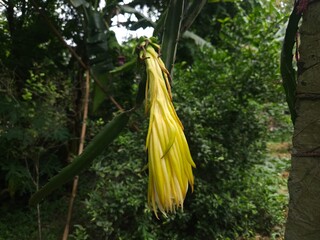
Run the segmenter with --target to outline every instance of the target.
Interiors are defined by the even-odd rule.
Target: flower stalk
[[[183,126],[177,115],[172,102],[171,88],[169,83],[170,75],[159,55],[160,47],[147,38],[138,48],[139,52],[139,58],[145,62],[146,68],[147,78],[145,94],[145,107],[146,113],[150,112],[149,127],[146,142],[146,148],[148,152],[149,184],[148,182],[148,202],[158,218],[157,210],[159,209],[166,217],[166,212],[173,212],[180,207],[183,209],[183,203],[190,184],[193,192],[194,178],[191,168],[196,166],[192,159],[185,135],[183,131]]]

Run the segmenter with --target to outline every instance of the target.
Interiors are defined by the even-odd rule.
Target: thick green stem
[[[298,31],[298,24],[301,18],[301,14],[297,12],[297,8],[295,7],[292,12],[289,19],[283,44],[281,55],[281,73],[283,82],[283,86],[286,94],[286,100],[290,111],[292,122],[294,125],[296,117],[295,102],[296,101],[295,97],[296,91],[296,73],[293,67],[293,49],[295,44],[297,29]]]

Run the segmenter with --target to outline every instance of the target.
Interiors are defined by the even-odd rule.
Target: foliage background
[[[179,116],[183,122],[193,158],[197,165],[195,171],[195,190],[187,196],[183,210],[166,218],[156,219],[146,204],[147,176],[147,162],[144,144],[148,122],[142,109],[135,114],[128,127],[118,139],[96,159],[91,169],[80,176],[80,185],[73,214],[73,227],[69,239],[250,239],[258,234],[275,239],[281,237],[287,201],[285,192],[280,191],[286,181],[279,175],[287,169],[287,160],[270,155],[267,151],[267,143],[286,140],[291,128],[290,121],[281,87],[278,62],[283,29],[286,19],[285,8],[276,7],[277,2],[252,0],[241,2],[216,2],[207,4],[189,30],[203,38],[211,47],[198,47],[192,39],[181,38],[179,45],[173,78],[173,99]],[[112,96],[126,109],[133,106],[139,82],[143,77],[139,68],[115,75],[105,73],[121,64],[119,59],[124,57],[126,61],[134,57],[132,52],[137,40],[131,39],[119,47],[113,35],[108,29],[118,1],[111,1],[102,11],[107,27],[96,30],[108,33],[104,40],[108,42],[107,53],[102,60],[91,52],[97,51],[86,42],[87,37],[92,37],[94,47],[101,40],[90,29],[98,29],[96,24],[82,21],[85,12],[76,9],[69,3],[51,0],[46,2],[12,1],[4,2],[0,17],[0,43],[1,47],[0,60],[0,214],[0,239],[36,239],[39,216],[35,208],[28,207],[27,203],[31,194],[70,161],[77,152],[83,105],[84,70],[48,26],[42,14],[46,14],[52,24],[63,38],[72,42],[72,48],[87,65],[100,66],[95,70],[106,69],[101,78],[108,95],[99,93],[95,84],[91,86],[91,109],[88,121],[87,143],[110,118],[117,109],[107,96]],[[41,204],[41,226],[43,239],[57,239],[62,235],[70,192],[71,183],[57,191]],[[133,7],[146,5],[160,13],[164,12],[168,1],[141,1],[135,0],[128,5]],[[133,23],[128,21],[126,26],[133,29],[148,24],[138,18],[138,22]]]

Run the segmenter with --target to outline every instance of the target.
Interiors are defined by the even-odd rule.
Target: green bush
[[[284,128],[277,120],[282,118],[285,107],[278,102],[284,101],[284,96],[279,94],[281,88],[277,62],[280,46],[277,33],[278,27],[282,20],[278,12],[270,5],[261,6],[259,1],[248,1],[252,6],[243,12],[240,7],[237,15],[226,19],[216,19],[222,23],[217,47],[210,50],[194,51],[192,67],[183,62],[176,64],[173,82],[173,98],[178,114],[183,122],[193,158],[197,166],[194,170],[195,178],[195,191],[187,195],[183,211],[178,210],[176,214],[169,214],[168,218],[157,219],[147,205],[147,184],[148,174],[145,147],[145,140],[148,122],[142,110],[134,115],[129,127],[94,164],[90,173],[82,178],[89,185],[79,190],[80,196],[85,192],[89,192],[83,203],[78,203],[76,210],[78,218],[71,237],[77,239],[222,239],[250,238],[256,233],[270,235],[283,220],[283,209],[286,202],[285,196],[278,193],[279,185],[283,184],[277,173],[284,167],[265,156],[265,143],[269,139],[268,130],[271,119],[276,121],[276,127]],[[9,95],[0,97],[0,148],[3,159],[0,163],[0,174],[1,190],[6,189],[11,195],[29,193],[36,189],[32,180],[36,179],[37,158],[40,165],[40,182],[56,172],[62,165],[60,161],[66,159],[68,149],[64,149],[67,141],[71,144],[70,122],[66,115],[72,108],[68,87],[56,86],[60,81],[56,79],[46,82],[45,75],[31,75],[18,101]],[[0,226],[1,237],[14,239],[15,229],[18,233],[17,239],[24,235],[36,238],[36,211],[24,211],[24,218],[21,213],[3,214]],[[54,239],[55,232],[61,232],[61,205],[48,201],[42,209],[45,217],[43,226],[47,239]],[[114,82],[113,89],[125,102],[124,106],[131,106],[133,101],[132,93],[136,90],[136,84],[129,81]],[[99,129],[99,120],[89,124],[92,134]],[[110,116],[115,108],[103,103],[108,112],[105,116]],[[18,223],[18,228],[8,227],[5,221]],[[129,79],[132,73],[127,73],[115,79]],[[59,205],[60,213],[51,210]],[[58,219],[50,225],[50,219]],[[30,170],[25,167],[27,161]]]
[[[273,169],[266,167],[269,160],[265,154],[270,118],[277,119],[283,114],[279,103],[285,99],[282,94],[277,60],[280,47],[276,27],[283,21],[278,11],[270,4],[261,9],[260,2],[250,1],[251,7],[247,12],[239,10],[234,18],[223,19],[220,34],[219,48],[199,51],[194,56],[192,67],[183,62],[175,66],[173,85],[173,98],[178,114],[183,122],[193,158],[197,166],[195,170],[195,189],[193,193],[188,194],[184,206],[184,211],[178,211],[167,218],[156,219],[146,204],[147,184],[147,174],[144,147],[144,139],[146,135],[147,124],[143,114],[138,115],[134,122],[144,122],[138,125],[141,131],[135,132],[127,131],[95,165],[93,170],[97,175],[97,186],[85,201],[93,225],[87,225],[87,232],[98,233],[107,239],[234,239],[238,237],[249,238],[258,232],[265,235],[270,235],[274,227],[283,222],[283,211],[287,198],[277,192],[282,182],[278,176],[279,168]]]
[[[279,182],[276,171],[267,170],[264,166],[268,116],[261,99],[255,100],[250,88],[245,92],[242,85],[228,80],[234,77],[231,70],[234,66],[234,60],[228,57],[228,51],[218,50],[200,53],[191,68],[180,63],[176,66],[173,89],[175,105],[183,123],[192,154],[197,167],[194,171],[195,175],[195,191],[187,196],[184,207],[184,212],[180,211],[168,217],[157,220],[146,204],[147,185],[146,154],[144,150],[144,140],[147,128],[147,121],[143,113],[138,114],[131,124],[144,123],[138,125],[139,131],[128,131],[122,135],[108,151],[96,163],[92,169],[97,175],[97,187],[91,192],[86,200],[86,205],[94,226],[87,225],[87,232],[93,234],[98,233],[108,239],[234,239],[238,237],[251,237],[257,232],[264,234],[270,234],[274,226],[283,222],[283,208],[286,200],[277,193]],[[214,71],[211,64],[219,65],[223,63],[224,68]]]
[[[17,89],[7,89],[7,93],[0,96],[0,155],[1,159],[0,164],[0,190],[9,194],[13,199],[15,195],[28,195],[35,191],[38,179],[47,181],[48,176],[54,175],[60,169],[63,162],[57,160],[60,153],[62,156],[66,154],[66,143],[70,138],[70,133],[67,127],[68,121],[65,111],[68,107],[70,103],[68,88],[70,83],[66,81],[58,87],[57,79],[48,80],[44,73],[34,74],[30,72],[30,79],[27,80],[20,97],[17,93],[11,94]]]

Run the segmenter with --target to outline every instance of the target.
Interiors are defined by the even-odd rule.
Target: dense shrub
[[[209,239],[233,239],[239,236],[251,236],[257,231],[266,234],[270,233],[273,227],[281,221],[284,199],[277,194],[277,187],[268,187],[278,185],[275,171],[269,171],[262,167],[266,158],[264,154],[267,135],[267,127],[268,115],[263,106],[263,102],[254,99],[253,94],[250,90],[245,91],[239,82],[228,80],[234,77],[231,69],[234,65],[234,60],[229,58],[226,51],[207,51],[199,54],[191,68],[182,64],[176,66],[173,90],[174,94],[174,101],[184,126],[194,160],[198,166],[194,171],[196,177],[195,184],[195,191],[187,196],[183,212],[179,211],[168,218],[156,219],[146,204],[147,174],[144,147],[144,139],[146,134],[147,120],[143,121],[144,114],[137,115],[132,124],[143,123],[138,125],[141,131],[136,132],[128,131],[121,136],[112,147],[94,166],[92,170],[97,173],[97,187],[89,194],[86,205],[95,225],[107,239]],[[223,61],[224,68],[213,70],[212,66],[219,65]],[[86,230],[90,233],[90,225]]]
[[[144,147],[147,120],[143,121],[144,115],[140,114],[135,122],[144,122],[138,125],[141,131],[135,132],[127,131],[103,157],[95,165],[93,170],[97,175],[97,186],[89,195],[85,203],[96,227],[88,225],[86,231],[100,231],[101,236],[108,239],[232,239],[239,237],[248,238],[256,233],[269,234],[273,228],[283,220],[283,210],[285,203],[285,197],[278,193],[279,180],[276,170],[266,168],[265,143],[268,137],[267,131],[270,126],[270,119],[284,114],[280,102],[285,98],[280,94],[281,87],[277,59],[280,47],[276,28],[282,21],[280,14],[271,4],[263,8],[257,2],[246,11],[241,11],[233,18],[221,19],[222,25],[219,47],[196,52],[191,66],[183,62],[175,66],[173,85],[173,97],[178,114],[181,118],[194,160],[198,167],[194,171],[196,179],[194,193],[188,194],[183,210],[166,218],[157,219],[146,205],[147,175]]]
[[[67,158],[67,142],[70,138],[70,132],[67,127],[69,123],[66,111],[70,110],[70,91],[69,93],[70,82],[64,81],[58,84],[62,77],[57,74],[56,78],[48,79],[45,73],[36,73],[31,72],[30,77],[26,82],[21,94],[17,94],[17,89],[10,85],[5,85],[6,81],[10,81],[14,82],[14,80],[8,76],[2,78],[6,93],[0,96],[0,172],[0,188],[2,192],[1,198],[20,196],[24,194],[28,197],[30,193],[34,192],[37,186],[42,181],[46,181],[48,177],[54,175],[61,167],[63,163]],[[63,156],[59,160],[59,155]]]
[[[216,37],[218,46],[201,51],[193,45],[192,65],[182,62],[176,64],[173,82],[174,104],[183,123],[194,161],[198,167],[194,169],[195,179],[195,191],[187,195],[183,211],[157,219],[147,205],[147,163],[144,143],[147,129],[147,121],[142,109],[134,115],[129,127],[95,162],[90,172],[80,177],[86,182],[79,191],[76,208],[77,217],[71,239],[224,239],[248,238],[257,232],[268,235],[283,219],[284,195],[277,193],[281,180],[277,175],[279,168],[268,168],[270,159],[265,156],[265,142],[269,139],[268,130],[272,121],[272,127],[283,128],[286,124],[278,124],[277,119],[289,120],[284,114],[283,95],[279,94],[280,86],[278,67],[278,59],[280,44],[277,31],[282,19],[272,4],[261,6],[259,1],[247,1],[251,6],[242,11],[240,6],[235,3],[238,15],[222,19],[213,19],[221,23],[220,35]],[[70,95],[67,91],[73,87],[58,86],[58,82],[71,83],[57,79],[48,80],[40,73],[30,77],[18,101],[8,95],[0,97],[0,149],[2,153],[0,167],[0,187],[11,194],[4,194],[8,203],[9,196],[33,192],[38,185],[37,178],[44,181],[58,170],[72,151],[66,148],[78,141],[71,138],[80,134],[73,133],[76,123],[69,123],[70,119],[79,118],[75,111]],[[21,217],[20,211],[2,214],[0,227],[1,237],[14,239],[14,228],[8,228],[5,221],[17,222],[19,228],[17,238],[23,235],[36,237],[36,221],[26,227],[32,219],[36,219],[36,210],[24,210],[25,216]],[[43,205],[44,225],[47,239],[55,239],[55,230],[61,231],[61,204],[67,205],[67,201],[54,203],[51,199]],[[138,86],[131,81],[120,81],[120,79],[133,79],[130,72],[116,78],[113,89],[124,102],[125,107],[131,106],[134,98],[132,94]],[[92,116],[89,122],[89,140],[99,128],[99,122],[108,119],[115,108],[104,103],[95,117],[102,113],[104,117],[95,121]],[[11,206],[2,206],[5,212]],[[53,230],[49,229],[56,224],[60,225]],[[59,211],[51,210],[57,206]],[[40,164],[40,173],[36,171]],[[85,199],[82,193],[88,193]],[[52,220],[53,224],[46,224]]]

